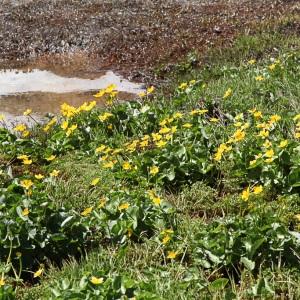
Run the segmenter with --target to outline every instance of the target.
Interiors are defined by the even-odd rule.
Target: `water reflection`
[[[106,74],[98,78],[94,79],[70,78],[58,76],[52,72],[44,70],[34,69],[26,72],[17,70],[0,71],[0,80],[1,84],[0,95],[4,95],[20,93],[35,92],[65,93],[101,89],[112,83],[117,85],[117,90],[137,94],[142,92],[141,86],[124,79],[110,71],[106,72]]]
[[[66,103],[77,108],[85,102],[90,102],[96,100],[99,105],[105,100],[92,97],[98,90],[103,89],[110,84],[116,84],[118,93],[118,99],[125,100],[136,98],[139,93],[144,92],[139,84],[133,83],[126,80],[110,71],[98,78],[94,79],[70,78],[59,76],[51,72],[35,69],[27,72],[15,70],[4,71],[0,72],[0,114],[6,114],[5,121],[9,123],[23,122],[27,123],[23,116],[23,112],[28,108],[32,110],[32,115],[39,120],[47,113],[59,114],[61,104]]]

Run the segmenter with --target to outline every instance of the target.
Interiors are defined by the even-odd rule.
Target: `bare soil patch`
[[[112,70],[134,81],[143,82],[155,81],[155,69],[159,68],[166,71],[174,65],[179,63],[191,52],[203,53],[215,47],[230,45],[238,33],[248,34],[254,26],[261,26],[262,22],[275,20],[286,13],[290,13],[296,2],[287,0],[277,1],[214,1],[120,0],[88,0],[76,1],[70,0],[48,1],[23,1],[19,0],[14,2],[2,1],[0,8],[0,68],[16,68],[37,66],[41,69],[48,69],[64,76],[90,76],[106,70]]]

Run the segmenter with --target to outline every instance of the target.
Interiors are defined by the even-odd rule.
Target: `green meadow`
[[[0,299],[262,299],[299,299],[300,267],[300,78],[300,39],[292,29],[289,33],[282,29],[300,21],[297,16],[281,18],[276,24],[266,24],[250,35],[237,37],[230,48],[218,48],[203,54],[194,54],[199,62],[197,68],[192,69],[188,62],[179,64],[164,84],[155,88],[150,85],[136,101],[122,102],[118,100],[117,86],[110,85],[93,96],[105,99],[105,106],[97,106],[94,98],[76,108],[63,103],[60,115],[47,114],[47,122],[29,128],[24,124],[19,124],[11,131],[7,129],[4,115],[0,116],[2,127],[0,131]],[[33,109],[29,107],[24,113],[30,118]]]

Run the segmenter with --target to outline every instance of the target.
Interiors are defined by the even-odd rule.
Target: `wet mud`
[[[155,69],[167,70],[182,60],[190,53],[194,51],[201,53],[214,47],[229,45],[237,33],[241,32],[246,34],[251,27],[260,25],[263,20],[270,19],[276,19],[295,6],[296,1],[273,1],[269,0],[259,1],[209,1],[193,0],[189,1],[161,0],[55,0],[51,1],[1,0],[0,5],[0,69],[38,66],[38,68],[52,71],[61,76],[89,78],[107,70],[112,70],[134,81],[149,83],[158,80]]]

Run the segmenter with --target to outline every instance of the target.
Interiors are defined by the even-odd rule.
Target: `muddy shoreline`
[[[295,5],[295,1],[195,1],[155,0],[151,1],[139,0],[88,0],[76,1],[72,0],[42,1],[15,0],[11,1],[3,1],[0,5],[0,69],[11,68],[38,68],[52,71],[61,76],[68,76],[86,77],[97,76],[100,72],[111,70],[133,81],[146,83],[158,81],[155,71],[158,68],[167,70],[181,61],[190,53],[194,52],[201,53],[215,47],[229,45],[239,32],[246,32],[252,26],[259,26],[263,20],[278,18]]]

